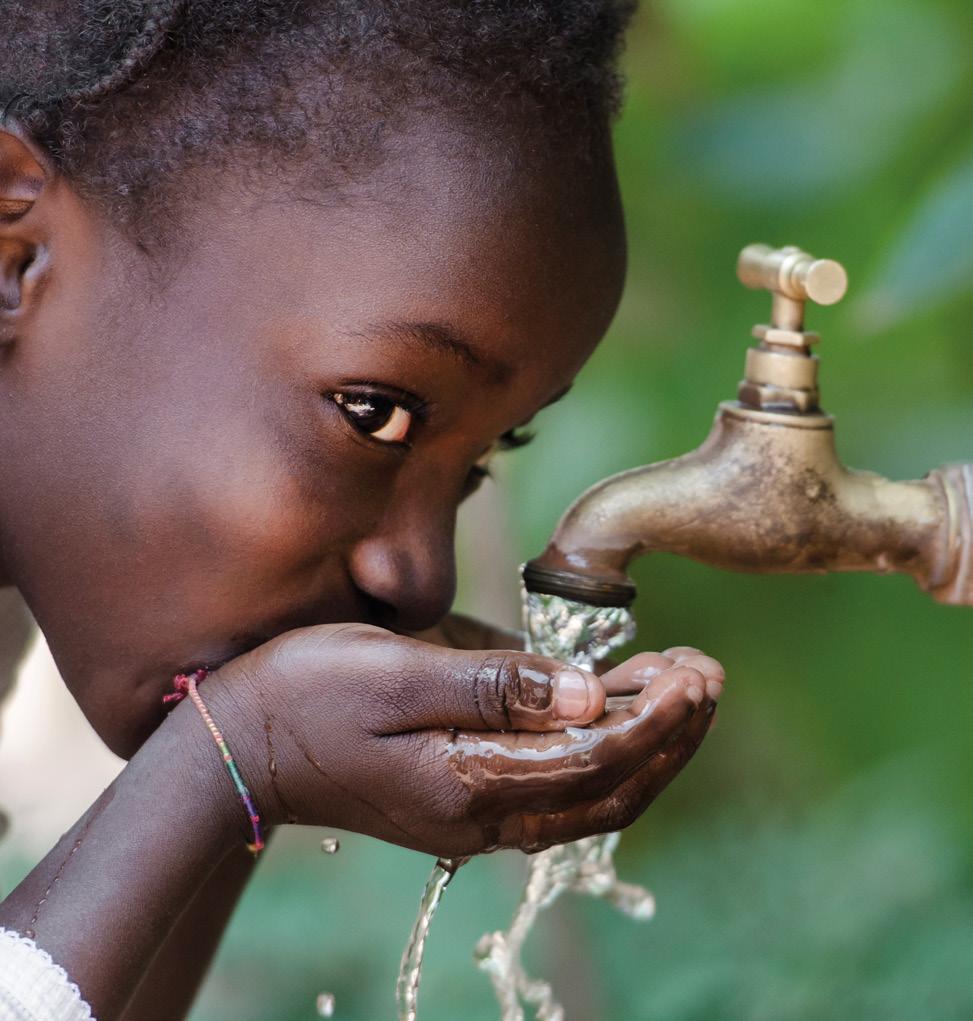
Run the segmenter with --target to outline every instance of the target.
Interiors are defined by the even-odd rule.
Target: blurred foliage
[[[905,479],[949,460],[973,459],[973,110],[973,7],[964,0],[661,0],[641,13],[628,51],[629,99],[616,139],[631,242],[630,283],[615,325],[568,400],[541,415],[537,440],[505,465],[502,489],[515,536],[508,567],[540,550],[564,506],[586,486],[612,471],[686,452],[704,437],[718,401],[734,396],[752,323],[766,319],[769,300],[735,283],[735,255],[748,242],[792,243],[847,264],[852,292],[839,307],[810,310],[812,327],[821,331],[823,403],[838,418],[838,446],[847,463]],[[731,676],[718,727],[689,771],[623,840],[623,865],[659,894],[659,918],[643,929],[595,904],[567,904],[538,943],[577,1019],[917,1019],[973,1016],[973,741],[973,610],[938,607],[906,578],[863,576],[783,578],[728,575],[676,558],[653,557],[638,564],[640,641],[644,648],[689,641],[722,656]],[[339,1018],[390,1018],[394,971],[429,862],[415,855],[355,839],[336,860],[313,855],[315,835],[297,832],[267,862],[234,926],[197,1015],[198,1021],[309,1018],[320,987],[337,993]],[[496,1018],[487,982],[473,971],[469,956],[477,935],[509,916],[522,863],[503,856],[471,865],[451,889],[430,942],[422,1021]]]

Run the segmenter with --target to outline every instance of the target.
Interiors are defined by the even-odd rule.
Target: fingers
[[[605,690],[596,675],[549,658],[514,650],[467,651],[440,647],[372,626],[357,624],[336,626],[318,626],[288,633],[260,649],[264,673],[285,677],[304,676],[319,688],[323,698],[333,700],[336,695],[355,702],[357,719],[376,736],[429,730],[552,731],[571,726],[584,726],[604,714]],[[347,690],[335,691],[336,682]]]
[[[670,668],[674,663],[673,659],[661,653],[653,652],[645,652],[637,654],[621,664],[613,667],[600,676],[608,696],[618,696],[636,694],[654,677],[661,672]]]
[[[569,726],[584,726],[604,714],[605,690],[599,679],[591,672],[548,658],[513,650],[471,652],[436,648],[408,638],[396,637],[393,648],[388,651],[382,671],[381,703],[387,707],[382,733],[401,733],[414,730],[515,731],[541,732],[562,730]]]
[[[666,650],[662,653],[652,652],[641,653],[601,675],[602,682],[609,697],[637,694],[652,677],[676,664],[692,667],[700,672],[706,680],[706,692],[711,699],[719,699],[725,679],[725,673],[722,666],[718,661],[694,648],[686,646],[678,646]]]
[[[707,696],[713,701],[717,701],[721,696],[725,680],[725,672],[721,664],[713,658],[703,654],[695,654],[676,660],[679,665],[696,669],[704,678]]]
[[[704,710],[696,713],[672,743],[652,756],[635,772],[604,797],[555,813],[527,813],[509,818],[501,829],[500,838],[503,846],[518,847],[528,852],[540,851],[555,844],[571,842],[597,833],[614,832],[625,828],[635,822],[692,758],[712,724],[716,704],[711,703]]]
[[[641,766],[651,756],[671,743],[699,710],[707,711],[712,704],[705,694],[705,679],[696,669],[677,665],[654,676],[635,700],[621,710],[610,712],[587,728],[570,728],[560,734],[478,734],[467,732],[455,734],[448,749],[450,767],[469,789],[471,809],[494,818],[507,812],[539,811],[558,812],[575,803],[604,795]]]

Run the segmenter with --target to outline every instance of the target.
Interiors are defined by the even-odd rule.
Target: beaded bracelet
[[[251,823],[253,834],[253,841],[247,843],[248,850],[256,856],[264,846],[260,824],[260,818],[248,789],[242,777],[227,743],[200,696],[196,685],[205,679],[208,673],[204,667],[188,675],[182,673],[174,678],[174,692],[163,696],[163,704],[176,703],[188,696],[198,710],[218,747],[238,795]]]

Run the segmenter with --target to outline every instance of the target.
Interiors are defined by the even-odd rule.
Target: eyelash
[[[487,460],[497,453],[505,451],[515,450],[524,447],[534,439],[535,434],[531,431],[523,429],[512,429],[501,435],[494,445],[484,456],[481,460]],[[470,473],[472,479],[478,482],[484,479],[493,477],[491,470],[488,463],[477,463],[472,466]]]

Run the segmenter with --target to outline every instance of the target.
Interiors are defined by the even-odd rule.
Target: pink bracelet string
[[[259,814],[228,745],[199,694],[197,685],[205,679],[208,673],[204,667],[188,675],[179,673],[174,679],[174,691],[163,697],[163,704],[178,703],[188,696],[202,717],[218,748],[243,806],[249,818],[253,832],[253,841],[247,843],[248,850],[256,856],[265,846],[261,830]]]

